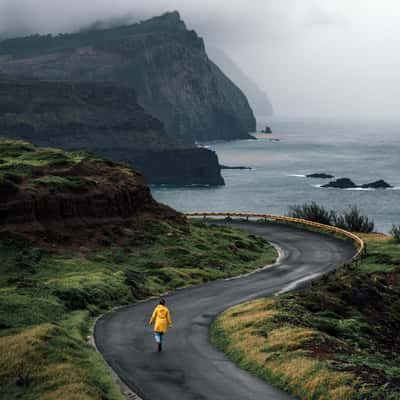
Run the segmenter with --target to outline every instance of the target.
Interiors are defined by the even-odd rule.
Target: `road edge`
[[[97,346],[95,336],[95,328],[98,321],[107,315],[127,307],[130,307],[136,304],[147,302],[160,297],[158,296],[151,296],[149,297],[138,301],[134,303],[118,306],[101,315],[97,316],[91,325],[90,330],[91,335],[87,337],[87,341],[96,351],[101,357],[107,368],[114,383],[119,389],[126,400],[145,400],[137,394],[134,389],[130,388],[122,379],[106,360]],[[274,247],[278,255],[274,263],[263,266],[247,273],[228,278],[222,278],[214,280],[211,282],[223,281],[227,281],[242,278],[262,271],[269,268],[279,265],[285,256],[285,252],[278,244],[268,241],[269,244]],[[204,285],[205,284],[194,285],[176,289],[174,292],[186,289]],[[165,296],[173,292],[165,292],[160,296]]]

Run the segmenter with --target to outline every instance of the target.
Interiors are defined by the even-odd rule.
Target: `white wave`
[[[374,191],[379,189],[369,188],[362,188],[359,187],[355,188],[346,188],[342,190],[351,191]]]
[[[285,176],[296,177],[300,177],[305,178],[306,176],[307,175],[297,174],[288,174]]]
[[[395,191],[400,190],[400,187],[395,187],[391,188],[349,188],[343,190],[354,191]]]

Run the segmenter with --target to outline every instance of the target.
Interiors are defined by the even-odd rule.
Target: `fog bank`
[[[260,87],[268,90],[277,115],[308,116],[326,116],[344,118],[398,118],[397,106],[400,93],[398,81],[400,62],[397,40],[400,34],[400,3],[394,0],[365,0],[361,2],[357,0],[304,0],[300,2],[293,0],[272,1],[258,0],[247,1],[207,0],[200,2],[192,0],[150,0],[145,3],[137,0],[68,0],[0,0],[0,36],[7,37],[36,33],[56,33],[78,30],[100,20],[115,20],[135,21],[175,9],[179,11],[189,27],[195,29],[206,41],[208,45],[221,48],[250,76],[257,81]]]

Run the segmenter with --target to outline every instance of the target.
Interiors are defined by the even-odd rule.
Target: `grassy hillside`
[[[64,248],[59,245],[53,250],[41,248],[17,235],[3,233],[0,238],[0,363],[0,399],[122,399],[121,394],[115,389],[99,355],[87,344],[86,339],[94,317],[114,306],[125,304],[150,295],[157,295],[176,288],[243,273],[272,262],[276,256],[274,249],[262,239],[252,237],[240,231],[195,223],[180,225],[153,221],[143,232],[125,229],[118,235],[117,243],[111,235],[100,248]]]
[[[112,308],[182,287],[244,273],[272,262],[276,256],[275,249],[262,239],[251,236],[238,230],[189,222],[179,213],[155,201],[140,175],[127,167],[85,152],[68,153],[60,150],[37,147],[25,142],[0,139],[0,399],[41,400],[110,400],[123,398],[114,386],[101,358],[86,341],[94,318]]]
[[[304,400],[354,400],[358,399],[389,400],[400,399],[400,342],[398,334],[400,326],[400,244],[383,235],[364,235],[368,245],[368,256],[358,269],[343,269],[323,279],[309,290],[251,302],[227,310],[214,323],[212,329],[212,339],[215,344],[242,367],[270,382],[274,383]]]

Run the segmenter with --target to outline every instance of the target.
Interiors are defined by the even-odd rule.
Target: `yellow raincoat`
[[[162,333],[166,333],[168,329],[168,328],[172,326],[172,322],[168,308],[160,304],[154,309],[154,310],[151,318],[149,322],[150,325],[154,323],[155,320],[154,331],[157,332]]]

